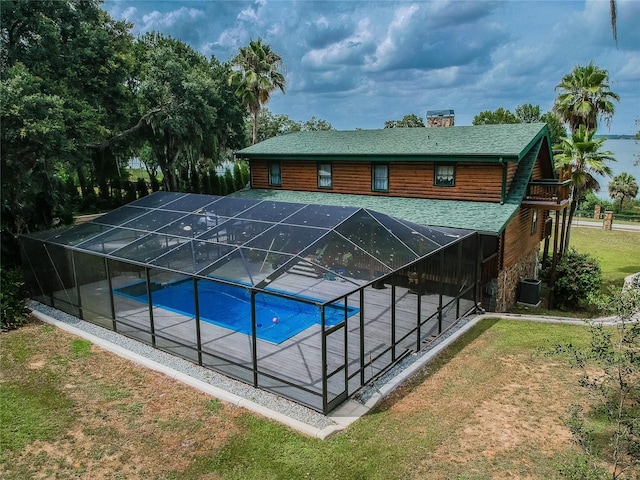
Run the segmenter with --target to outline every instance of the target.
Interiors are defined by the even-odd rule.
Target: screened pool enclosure
[[[365,209],[164,192],[157,192],[81,225],[23,236],[21,243],[26,280],[33,299],[258,387],[327,413],[408,354],[422,348],[475,307],[480,259],[476,232],[417,225]]]

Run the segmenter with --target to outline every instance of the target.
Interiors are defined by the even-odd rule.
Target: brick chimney
[[[432,110],[426,112],[427,127],[443,127],[454,126],[454,110]]]

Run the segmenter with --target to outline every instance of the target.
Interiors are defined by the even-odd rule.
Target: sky
[[[550,111],[557,93],[554,87],[576,66],[592,62],[609,72],[611,90],[621,97],[610,127],[600,123],[598,134],[635,134],[640,128],[640,0],[618,0],[618,45],[613,41],[608,0],[490,0],[378,1],[204,0],[196,1],[106,0],[103,6],[114,19],[126,19],[134,24],[132,32],[136,36],[149,31],[156,31],[180,39],[208,57],[214,56],[222,62],[230,60],[251,40],[260,38],[283,58],[287,93],[274,92],[267,106],[273,114],[287,114],[292,120],[305,121],[315,117],[329,122],[338,130],[383,128],[385,121],[401,119],[404,115],[415,114],[424,119],[428,110],[454,109],[456,125],[471,125],[474,116],[483,111],[504,108],[514,112],[517,106],[529,103],[540,106],[542,113]]]

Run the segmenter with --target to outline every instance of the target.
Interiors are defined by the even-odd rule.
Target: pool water
[[[256,326],[257,338],[278,344],[305,330],[313,325],[321,322],[320,308],[314,305],[263,293],[256,293],[255,298]],[[240,287],[208,281],[198,281],[198,291],[200,320],[248,335],[252,335],[251,314],[251,300],[249,290]],[[161,285],[152,283],[152,301],[154,306],[189,316],[195,316],[193,280],[183,280],[178,282]],[[148,304],[148,297],[144,281],[138,283],[115,289],[115,293]],[[332,305],[325,307],[325,325],[332,326],[345,320],[345,305]],[[352,307],[347,307],[347,317],[357,313],[359,309]],[[309,300],[320,300],[303,297]]]

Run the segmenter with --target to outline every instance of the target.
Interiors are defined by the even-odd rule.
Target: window
[[[318,166],[318,188],[328,189],[332,189],[332,165],[329,163],[319,163]]]
[[[269,185],[274,186],[279,186],[282,184],[281,179],[281,174],[280,163],[270,163],[268,168],[269,172]]]
[[[537,233],[538,227],[538,214],[537,210],[533,210],[532,219],[531,231],[531,235],[535,235]]]
[[[434,181],[434,185],[439,186],[455,186],[455,165],[436,165],[435,170]]]
[[[388,172],[388,165],[384,164],[374,164],[373,167],[372,190],[377,191],[387,192],[388,190],[389,179]]]

